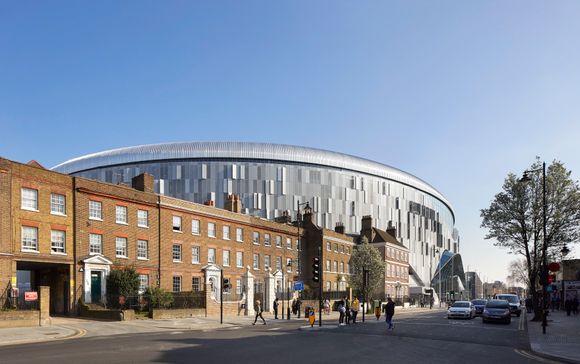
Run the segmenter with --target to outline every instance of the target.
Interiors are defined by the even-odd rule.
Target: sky
[[[23,163],[34,160],[49,168],[74,157],[125,146],[182,141],[240,141],[282,143],[323,149],[354,155],[399,168],[430,183],[448,199],[454,209],[465,269],[477,271],[485,281],[506,280],[508,263],[516,258],[484,238],[487,231],[481,229],[480,209],[487,208],[509,172],[520,174],[539,157],[544,161],[562,160],[576,181],[580,175],[580,29],[578,1],[491,0],[487,1],[212,1],[15,1],[0,1],[0,156]],[[569,256],[580,257],[578,243]]]

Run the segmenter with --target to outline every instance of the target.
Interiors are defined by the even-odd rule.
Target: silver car
[[[473,304],[469,301],[456,301],[448,308],[447,315],[448,319],[455,318],[461,318],[472,319],[475,315],[475,308]]]

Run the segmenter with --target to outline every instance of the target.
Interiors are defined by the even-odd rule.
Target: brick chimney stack
[[[228,211],[239,213],[241,213],[242,209],[242,205],[241,203],[240,196],[236,194],[228,194],[228,195],[224,204],[224,209]]]
[[[132,178],[132,188],[133,188],[140,191],[152,193],[154,192],[154,179],[153,175],[146,173],[144,173]]]
[[[337,222],[334,231],[340,234],[344,234],[345,232],[345,228],[343,223],[341,222]]]
[[[362,223],[361,235],[366,236],[369,242],[373,242],[374,240],[375,235],[372,227],[372,217],[371,215],[367,215],[363,217],[361,221]]]

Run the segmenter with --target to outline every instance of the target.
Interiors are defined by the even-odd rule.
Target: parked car
[[[475,308],[475,313],[476,317],[478,314],[479,316],[483,315],[483,311],[487,302],[487,300],[485,299],[475,299],[471,301],[471,302]]]
[[[448,309],[447,315],[448,319],[455,318],[463,318],[472,319],[475,315],[475,309],[470,301],[455,301]]]
[[[510,311],[512,315],[513,314],[517,315],[517,317],[520,317],[521,313],[521,308],[520,299],[517,295],[513,294],[497,294],[496,296],[495,294],[495,299],[499,299],[508,301],[510,307]]]
[[[503,322],[509,324],[511,323],[511,315],[510,306],[507,300],[503,300],[494,299],[487,302],[483,311],[482,319],[483,323],[495,321]]]

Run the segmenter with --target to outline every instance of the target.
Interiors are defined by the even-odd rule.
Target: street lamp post
[[[542,285],[542,330],[543,334],[546,334],[547,318],[547,272],[548,274],[547,265],[547,248],[548,246],[546,229],[547,223],[547,212],[546,189],[546,163],[543,161],[541,169],[529,170],[524,171],[523,176],[520,180],[520,182],[527,182],[531,180],[528,175],[529,173],[542,171],[543,204],[543,234],[542,257],[541,281]]]

